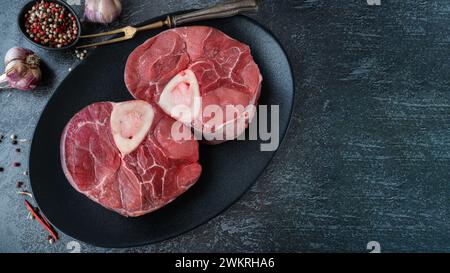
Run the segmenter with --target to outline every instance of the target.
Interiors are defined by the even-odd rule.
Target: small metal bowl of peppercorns
[[[55,0],[35,0],[26,4],[19,13],[18,24],[20,30],[28,41],[39,47],[50,50],[64,50],[73,47],[78,41],[80,37],[81,29],[80,21],[75,11],[68,4],[63,1]]]

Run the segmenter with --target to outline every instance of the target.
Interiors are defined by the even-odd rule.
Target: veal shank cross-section
[[[177,28],[165,31],[150,39],[134,50],[128,59],[125,72],[125,82],[130,92],[135,98],[158,104],[163,111],[187,125],[202,133],[208,142],[214,144],[235,138],[243,132],[254,115],[255,107],[247,106],[256,106],[260,94],[262,78],[258,66],[254,61],[248,46],[211,27],[199,26]],[[209,106],[220,108],[224,114],[231,110],[233,115],[224,115],[218,119],[210,115],[205,110]],[[181,104],[191,109],[180,114],[173,109]],[[217,136],[222,139],[213,138]]]
[[[197,141],[190,135],[184,136],[184,140],[173,139],[171,132],[172,125],[177,122],[147,102],[141,101],[129,101],[120,103],[100,102],[92,104],[83,109],[74,116],[64,129],[61,142],[61,157],[63,169],[69,181],[74,188],[96,202],[107,208],[126,216],[139,216],[156,210],[167,204],[183,193],[197,181],[201,173],[201,167],[198,163],[199,158]],[[188,128],[184,133],[191,134]]]

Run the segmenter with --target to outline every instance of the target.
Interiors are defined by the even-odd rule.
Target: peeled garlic
[[[120,14],[122,10],[121,0],[86,0],[85,5],[85,17],[87,21],[101,23],[105,24],[113,22]]]

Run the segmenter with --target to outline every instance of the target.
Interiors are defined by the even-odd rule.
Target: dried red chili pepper
[[[26,207],[34,217],[34,218],[38,220],[38,221],[50,234],[55,240],[56,241],[59,239],[57,234],[54,230],[52,226],[48,223],[48,221],[43,218],[40,214],[36,212],[35,208],[26,200],[24,200],[25,205]]]

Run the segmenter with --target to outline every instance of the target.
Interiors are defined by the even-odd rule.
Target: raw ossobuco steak
[[[135,100],[121,103],[103,102],[91,104],[76,114],[65,127],[61,141],[61,159],[64,172],[71,185],[77,190],[96,202],[109,209],[126,216],[139,216],[156,210],[167,204],[183,193],[197,181],[201,173],[201,167],[198,162],[198,142],[192,138],[191,132],[185,127],[184,133],[190,134],[182,141],[172,138],[171,129],[175,121],[150,104],[144,101]]]
[[[254,115],[261,88],[262,77],[258,67],[251,54],[249,46],[231,38],[217,29],[203,26],[193,26],[171,29],[163,32],[147,41],[132,52],[127,61],[125,72],[125,82],[128,89],[135,98],[158,104],[164,112],[201,133],[207,142],[215,144],[235,138],[243,132]],[[210,115],[217,109],[222,109],[222,116]],[[186,106],[183,111],[176,107],[181,105]]]

